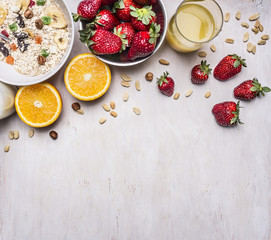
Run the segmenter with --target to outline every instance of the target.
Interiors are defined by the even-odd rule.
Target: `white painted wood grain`
[[[265,46],[258,46],[256,55],[248,54],[242,40],[244,30],[239,23],[257,11],[262,13],[260,19],[264,26],[266,33],[271,33],[270,15],[271,5],[269,0],[259,1],[249,1],[219,0],[224,12],[230,11],[232,15],[230,22],[225,24],[222,32],[213,42],[217,47],[217,53],[210,52],[209,44],[202,49],[208,53],[207,59],[213,67],[225,55],[234,52],[247,59],[248,67],[237,77],[223,84],[212,77],[204,86],[194,86],[189,79],[190,68],[200,61],[195,53],[184,55],[176,53],[165,44],[149,61],[138,66],[125,69],[112,67],[112,84],[108,93],[101,99],[91,103],[81,103],[85,112],[84,116],[75,114],[70,106],[75,101],[65,88],[63,80],[64,67],[51,81],[61,92],[64,104],[60,119],[53,126],[43,129],[37,130],[33,139],[29,139],[27,135],[29,128],[21,122],[16,115],[0,122],[0,240],[87,240],[91,239],[128,240],[149,239],[166,240],[271,240],[270,162],[271,96],[267,96],[248,103],[242,102],[241,118],[245,125],[235,128],[227,129],[219,127],[215,122],[211,113],[211,108],[215,103],[233,99],[232,91],[235,86],[244,80],[256,77],[266,85],[271,85],[270,50],[270,42]],[[178,101],[163,96],[158,91],[154,81],[150,83],[144,80],[145,72],[152,71],[157,77],[168,69],[176,84],[176,91],[182,93]],[[142,90],[138,93],[133,86],[127,90],[120,86],[120,72],[125,72],[140,81]],[[117,119],[112,118],[101,107],[102,103],[108,103],[112,100],[116,102]],[[165,0],[169,17],[173,14],[180,1],[174,0]],[[77,36],[71,58],[88,50],[80,44]],[[20,139],[11,141],[7,138],[8,130],[20,129]],[[59,132],[59,139],[53,142],[47,134],[52,128]],[[162,57],[172,62],[169,67],[159,65],[158,60]],[[236,40],[234,45],[224,44],[224,38],[232,37]],[[126,90],[130,96],[129,101],[125,104],[121,98]],[[132,110],[134,106],[140,107],[142,114],[137,117]],[[11,151],[6,155],[1,149],[7,144],[11,145]],[[239,22],[233,17],[239,9],[242,13],[242,18]],[[74,12],[79,1],[68,1],[71,8]],[[184,97],[186,90],[192,88],[195,92],[188,98]],[[101,126],[98,122],[101,116],[107,116],[107,122]],[[204,93],[211,90],[212,94],[211,99],[204,99]],[[259,37],[251,32],[251,41],[256,42]]]

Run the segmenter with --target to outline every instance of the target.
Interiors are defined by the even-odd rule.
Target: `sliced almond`
[[[263,25],[260,25],[259,27],[259,31],[262,32],[263,32],[264,28]]]
[[[106,118],[102,117],[103,118],[100,118],[99,122],[100,124],[104,124],[106,122]]]
[[[123,101],[127,102],[129,98],[129,95],[126,91],[123,96]]]
[[[192,96],[191,95],[193,92],[192,88],[191,90],[190,88],[185,94],[186,97]]]
[[[242,22],[241,25],[242,27],[249,28],[249,24],[245,22]]]
[[[261,39],[264,40],[268,40],[269,39],[269,35],[267,34],[265,34],[261,36]]]
[[[135,107],[134,106],[133,110],[136,115],[140,115],[141,114],[141,110],[139,108]]]
[[[261,25],[259,20],[258,18],[255,22],[254,26],[255,28],[259,28],[260,24]]]
[[[204,94],[205,98],[209,98],[211,96],[211,92],[209,91],[207,92],[206,92],[205,96]]]
[[[180,95],[180,93],[178,92],[176,92],[173,97],[175,100],[178,100]]]
[[[159,62],[160,64],[165,65],[169,65],[170,64],[167,60],[163,59],[160,59]]]
[[[198,54],[198,56],[203,58],[207,56],[207,53],[203,51],[199,51]]]
[[[243,42],[247,42],[249,39],[249,33],[247,32],[244,33]]]
[[[9,152],[10,148],[10,145],[6,145],[4,148],[4,152]]]
[[[256,45],[253,45],[252,52],[254,55],[256,52]]]
[[[128,82],[132,81],[132,78],[129,76],[123,73],[122,72],[121,77],[124,81]]]
[[[234,42],[234,39],[230,38],[225,39],[225,42],[231,44],[235,43]]]
[[[105,111],[109,112],[110,111],[110,107],[106,104],[103,104],[102,106]]]
[[[251,29],[256,35],[259,31],[259,29],[254,27]]]
[[[130,87],[130,83],[125,81],[121,81],[121,85],[125,87]]]
[[[247,50],[250,54],[251,51],[252,53],[253,45],[250,41],[247,45]]]
[[[250,21],[255,21],[260,17],[260,13],[256,13],[256,14],[251,15],[249,18]]]
[[[235,14],[235,18],[238,20],[242,19],[241,18],[241,12],[239,11]]]
[[[225,12],[224,21],[227,22],[230,20],[230,13],[228,11],[226,14]]]
[[[212,52],[216,52],[216,47],[213,43],[210,47],[210,48]]]
[[[112,116],[116,118],[117,117],[117,113],[115,111],[111,111],[110,113],[111,115]]]
[[[116,105],[114,101],[111,101],[110,104],[111,109],[115,109]]]
[[[266,44],[266,40],[259,40],[258,43],[258,45],[265,45]]]
[[[137,91],[141,91],[140,82],[137,80],[136,79],[135,86],[135,87]]]

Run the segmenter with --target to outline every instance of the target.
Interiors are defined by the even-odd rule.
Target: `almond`
[[[122,72],[121,77],[124,81],[128,82],[132,81],[131,77],[123,73]]]
[[[254,21],[258,19],[260,16],[260,14],[258,13],[251,15],[249,18],[250,21]]]
[[[129,95],[126,91],[123,96],[123,101],[127,102],[129,98]]]
[[[235,16],[236,19],[239,20],[241,19],[241,13],[242,12],[238,11]]]
[[[259,27],[259,31],[262,32],[263,32],[264,28],[263,25],[260,25]]]
[[[115,111],[111,111],[110,113],[111,115],[112,116],[116,118],[117,117],[117,113]]]
[[[234,39],[230,38],[225,39],[225,42],[231,44],[235,43],[234,42]]]
[[[251,51],[252,53],[253,45],[250,41],[247,45],[247,50],[250,54]]]
[[[265,45],[266,44],[266,40],[259,40],[258,43],[258,45]]]
[[[265,34],[261,36],[261,39],[264,40],[268,40],[269,39],[269,35],[267,34]]]
[[[252,52],[254,55],[256,52],[256,45],[253,45]]]
[[[137,91],[141,91],[140,82],[137,80],[135,83],[135,87]]]
[[[105,111],[109,112],[110,111],[110,107],[106,104],[103,104],[102,106]]]
[[[30,129],[28,132],[28,137],[31,138],[33,137],[35,132],[34,129]]]
[[[9,132],[8,136],[10,140],[13,140],[14,138],[14,132],[13,131],[9,131]]]
[[[100,124],[104,124],[106,122],[106,118],[102,117],[103,118],[100,118],[99,122]]]
[[[254,27],[251,29],[256,35],[259,31],[259,29]]]
[[[226,14],[225,12],[224,21],[227,22],[228,22],[230,18],[230,13],[228,11]]]
[[[134,106],[133,110],[136,115],[140,115],[141,114],[141,110],[139,108],[135,107]]]
[[[185,96],[187,97],[192,96],[190,95],[194,92],[192,91],[194,90],[190,89],[186,92]]]
[[[13,139],[18,139],[19,137],[19,131],[16,130],[12,133],[14,133],[13,137],[15,138]]]
[[[130,83],[125,81],[121,81],[121,85],[125,87],[130,87]]]
[[[198,54],[198,56],[203,58],[207,56],[207,53],[203,51],[199,51]]]
[[[216,47],[213,43],[210,47],[211,51],[216,52]]]
[[[209,98],[211,96],[211,92],[209,91],[207,92],[206,92],[205,96],[204,94],[205,98]]]
[[[176,92],[173,97],[175,100],[178,100],[180,95],[180,93],[178,92]]]
[[[111,109],[115,109],[116,105],[115,106],[115,102],[111,101],[110,104]]]
[[[242,27],[249,28],[249,24],[245,22],[242,22],[241,25]]]
[[[243,42],[247,42],[249,39],[249,33],[247,32],[244,33]]]
[[[6,145],[4,148],[4,152],[9,152],[10,148],[10,145]]]
[[[259,28],[260,24],[261,25],[259,20],[257,19],[254,25],[255,28]]]

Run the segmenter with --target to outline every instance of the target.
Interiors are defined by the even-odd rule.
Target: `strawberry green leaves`
[[[267,93],[271,91],[271,89],[268,87],[267,86],[263,87],[261,85],[257,79],[255,78],[254,78],[252,83],[253,87],[250,88],[250,91],[255,92],[256,92],[257,96],[258,95],[262,94],[260,95],[265,96],[265,93]]]
[[[152,6],[145,6],[142,8],[135,8],[134,6],[130,6],[130,10],[131,10],[130,14],[131,16],[136,18],[137,20],[142,22],[145,25],[149,25],[152,19],[152,17],[155,17],[156,15],[154,11],[152,11]]]
[[[150,44],[154,44],[155,43],[157,39],[160,35],[161,26],[159,24],[157,25],[156,23],[152,23],[150,27],[150,31],[149,29],[150,35],[149,33],[150,37],[149,42]]]
[[[247,67],[246,62],[245,64],[245,59],[240,59],[242,58],[235,54],[231,54],[233,55],[228,55],[232,57],[231,58],[236,60],[234,63],[234,67],[236,68],[241,64],[243,65],[241,66]]]

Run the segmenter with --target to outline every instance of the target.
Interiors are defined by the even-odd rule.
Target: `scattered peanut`
[[[210,48],[212,52],[216,52],[216,47],[213,43],[210,47]]]
[[[254,26],[255,28],[259,28],[260,24],[261,25],[259,20],[257,19],[255,22]]]
[[[106,122],[106,118],[102,117],[103,118],[100,118],[99,122],[100,124],[104,124]]]
[[[249,24],[245,22],[242,22],[241,25],[242,27],[249,28]]]
[[[239,20],[241,19],[241,13],[242,12],[238,11],[235,16],[236,19]]]
[[[10,145],[6,145],[4,148],[4,152],[9,152],[10,148]]]
[[[259,27],[259,31],[262,32],[263,32],[264,28],[263,25],[260,25]]]
[[[110,111],[110,107],[106,104],[103,104],[102,106],[105,111],[109,112]]]
[[[137,80],[136,79],[135,86],[135,87],[137,91],[141,91],[140,82]]]
[[[259,40],[257,44],[260,45],[265,45],[266,44],[266,40]]]
[[[254,45],[252,49],[252,53],[255,54],[256,52],[256,45]]]
[[[258,19],[260,16],[260,14],[258,13],[251,15],[249,18],[250,21],[254,21]]]
[[[234,42],[234,39],[230,38],[225,39],[225,42],[231,44],[235,43]]]
[[[130,87],[130,83],[125,81],[121,81],[121,85],[125,87]]]
[[[34,133],[34,129],[30,129],[28,132],[28,137],[31,138],[33,137],[35,132]]]
[[[178,100],[180,95],[180,93],[178,92],[176,92],[173,97],[173,99]]]
[[[227,22],[228,22],[230,18],[230,13],[228,11],[226,14],[225,12],[224,21]]]
[[[205,98],[209,98],[211,96],[211,92],[209,91],[207,92],[206,92],[205,96],[204,94]]]
[[[134,106],[133,110],[136,115],[140,115],[141,114],[141,110],[139,108],[135,107]]]
[[[186,97],[192,96],[191,95],[193,92],[192,88],[191,90],[190,88],[185,94]]]
[[[9,132],[8,136],[10,140],[13,140],[14,138],[14,132],[13,131],[9,131]]]
[[[265,34],[261,36],[261,39],[264,40],[268,40],[269,39],[269,35],[267,34]]]
[[[252,53],[253,45],[250,41],[247,45],[247,50],[250,54],[251,51]]]
[[[117,113],[115,111],[111,111],[110,113],[111,115],[112,116],[116,118],[117,117]]]
[[[115,109],[116,105],[115,106],[115,102],[111,101],[110,104],[111,109]]]
[[[18,139],[19,137],[19,131],[17,130],[16,129],[13,133],[13,135],[14,139]]]
[[[132,78],[129,76],[123,73],[122,72],[121,77],[124,81],[128,82],[132,81]]]
[[[207,56],[207,53],[203,51],[199,51],[198,54],[198,56],[203,58]]]
[[[167,60],[163,59],[160,59],[159,62],[160,64],[165,65],[169,65],[170,64]]]
[[[123,101],[127,102],[129,98],[129,95],[126,91],[123,96]]]
[[[259,29],[254,27],[251,29],[254,33],[255,34],[257,34],[259,31]]]
[[[247,42],[249,39],[249,33],[247,32],[244,33],[243,42]]]

